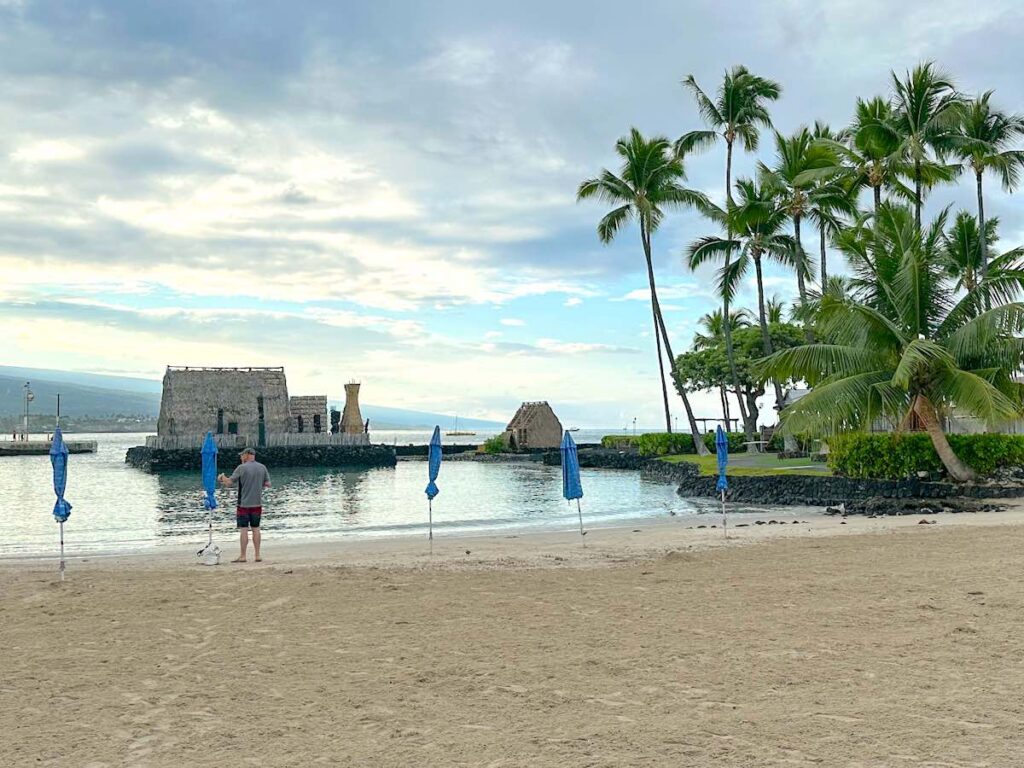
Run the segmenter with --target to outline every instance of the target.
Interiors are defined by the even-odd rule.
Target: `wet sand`
[[[437,540],[431,555],[424,540],[277,546],[267,539],[264,564],[196,566],[193,548],[164,556],[73,559],[62,585],[52,561],[0,562],[0,765],[89,766],[720,766],[1010,766],[1024,764],[1024,510],[1003,513],[937,516],[876,519],[817,519],[807,524],[734,528],[727,543],[720,529],[691,530],[670,522],[590,532],[585,550],[577,533]]]

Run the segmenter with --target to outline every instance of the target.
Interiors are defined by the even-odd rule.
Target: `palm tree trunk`
[[[931,440],[940,459],[951,477],[956,481],[965,482],[976,479],[976,473],[962,462],[953,450],[939,422],[937,413],[932,403],[924,396],[918,395],[915,401],[914,408]]]
[[[821,292],[824,293],[826,286],[828,277],[827,273],[826,236],[825,226],[823,222],[820,225],[820,243],[821,285]]]
[[[672,433],[671,418],[661,346],[661,339],[659,331],[659,313],[649,241],[645,229],[641,226],[641,236],[648,270],[649,282],[651,293],[651,304],[656,346],[666,422],[666,429],[667,433]]]
[[[729,408],[727,398],[727,393],[724,384],[720,384],[719,387],[720,400],[722,405],[723,417],[726,427],[726,431],[729,431],[730,419]]]
[[[658,318],[652,301],[652,313],[654,325],[654,331],[656,342],[656,349],[658,360],[660,378],[663,398],[663,402],[666,421],[666,432],[672,433],[671,417],[664,366],[662,351],[661,339],[658,326]]]
[[[983,281],[987,275],[988,268],[987,249],[987,240],[985,234],[985,218],[983,202],[983,174],[981,170],[976,170],[976,184],[978,208],[979,243],[980,253],[981,272],[980,279]]]
[[[723,296],[724,339],[732,384],[737,392],[741,390],[733,345],[729,308],[730,304],[728,296]],[[732,203],[731,186],[731,176],[733,143],[727,140],[726,187],[726,194],[727,206]],[[754,431],[749,425],[747,409],[742,397],[737,397],[738,406],[743,421],[748,443],[754,440]],[[724,268],[727,271],[731,261],[731,249],[726,252]],[[727,238],[731,241],[731,231],[727,231]]]
[[[876,221],[879,212],[881,201],[881,185],[873,186],[873,191],[874,213]]]
[[[915,178],[915,225],[918,233],[921,233],[921,213],[922,205],[921,180],[921,166],[920,159],[915,159],[914,180]]]
[[[801,216],[798,214],[793,216],[794,226],[794,232],[797,249],[797,276],[798,290],[802,319],[804,325],[805,337],[808,344],[813,343],[813,335],[807,323],[807,298],[805,278],[805,253],[802,245],[801,228]]]
[[[773,346],[769,332],[766,315],[764,296],[762,267],[760,254],[752,254],[755,266],[758,295],[759,322],[762,334],[764,353],[766,357],[773,354]],[[777,381],[773,380],[773,384],[776,397],[776,410],[781,412],[783,400],[783,395],[781,387]]]
[[[697,453],[699,455],[710,455],[703,441],[702,436],[697,427],[695,418],[683,383],[675,366],[675,358],[667,332],[657,296],[651,251],[651,244],[649,232],[642,230],[645,254],[651,291],[653,312],[655,317],[656,333],[660,330],[661,339],[669,361],[671,377],[677,392],[682,399]],[[666,420],[670,418],[666,410]],[[672,432],[669,425],[668,431]],[[661,357],[659,352],[659,362]]]

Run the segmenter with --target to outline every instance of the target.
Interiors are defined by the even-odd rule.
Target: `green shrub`
[[[881,434],[851,433],[829,439],[828,465],[834,473],[854,478],[889,479],[901,479],[914,476],[921,471],[931,472],[942,470],[943,466],[927,433],[891,433]],[[1024,436],[997,434],[953,435],[947,436],[953,450],[962,461],[982,476],[990,475],[998,468],[1024,464]]]
[[[625,435],[607,435],[601,438],[601,447],[609,449],[627,450],[635,447],[639,438],[637,436]]]
[[[483,444],[483,451],[488,454],[498,454],[510,452],[510,449],[504,438],[504,435],[496,435],[486,440]]]
[[[604,436],[601,441],[601,447],[622,450],[637,449],[642,456],[660,456],[696,453],[692,437],[689,433],[645,433],[637,436],[611,435]],[[731,453],[739,452],[745,449],[744,442],[746,438],[744,433],[728,433],[729,449]],[[708,433],[703,436],[703,441],[710,451],[715,451],[715,433]]]

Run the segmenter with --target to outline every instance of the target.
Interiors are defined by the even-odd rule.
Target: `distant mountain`
[[[370,419],[370,429],[431,429],[438,424],[444,432],[455,428],[455,416],[365,404],[361,404],[360,409],[364,419]],[[477,429],[488,430],[503,429],[506,425],[502,422],[461,417],[457,418],[459,431]],[[344,402],[331,402],[331,406],[341,410]]]
[[[19,415],[24,411],[23,386],[28,381],[36,398],[29,408],[33,414],[56,413],[56,394],[61,393],[62,415],[99,417],[118,414],[157,417],[159,412],[162,381],[156,380],[42,369],[0,366],[0,415]],[[426,429],[439,424],[445,432],[454,428],[454,416],[367,404],[361,404],[362,415],[370,420],[371,429]],[[506,425],[500,422],[459,417],[458,424],[460,430],[499,429]],[[331,405],[340,410],[344,402],[332,400]]]

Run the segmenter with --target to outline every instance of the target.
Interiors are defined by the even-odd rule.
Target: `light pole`
[[[26,382],[23,388],[24,390],[24,414],[22,440],[27,442],[28,438],[29,412],[29,405],[34,399],[34,394],[30,388],[30,382]]]
[[[635,416],[633,419],[633,436],[637,435],[636,434],[636,422],[637,420]]]

